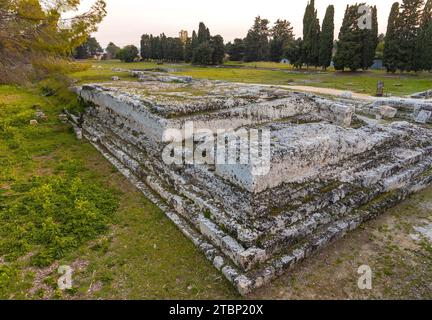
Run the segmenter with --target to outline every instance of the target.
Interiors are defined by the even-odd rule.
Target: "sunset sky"
[[[305,8],[308,0],[262,0],[258,1],[220,0],[215,1],[191,0],[176,1],[172,0],[146,1],[142,0],[106,0],[108,13],[95,36],[104,48],[111,41],[120,46],[131,44],[139,45],[140,36],[144,33],[159,34],[163,32],[168,36],[178,36],[178,32],[182,29],[188,30],[190,34],[196,28],[201,20],[210,28],[212,35],[221,34],[227,42],[239,37],[243,38],[252,24],[255,16],[259,15],[273,22],[279,18],[288,20],[293,24],[295,35],[302,36],[302,21]],[[321,23],[325,13],[326,7],[330,4],[334,4],[336,9],[335,18],[336,29],[335,34],[337,38],[347,4],[353,4],[360,1],[342,0],[316,0],[316,5]],[[369,0],[368,4],[377,5],[378,9],[380,32],[385,33],[387,21],[392,4],[396,0]],[[82,0],[82,10],[88,8],[95,0]]]

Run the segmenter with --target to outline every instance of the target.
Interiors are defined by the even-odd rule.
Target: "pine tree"
[[[258,15],[255,19],[253,27],[249,30],[244,42],[245,42],[245,61],[263,61],[268,60],[269,54],[269,35],[270,35],[268,26],[269,22],[267,19],[261,19]]]
[[[283,58],[284,54],[284,48],[288,46],[295,40],[293,32],[293,28],[290,22],[286,20],[282,20],[278,19],[275,24],[271,30],[271,34],[272,38],[270,42],[269,53],[270,60],[275,62],[279,62]]]
[[[330,5],[327,9],[323,23],[322,30],[320,38],[320,42],[319,65],[325,69],[326,69],[330,66],[332,58],[334,39],[334,18],[335,10],[333,5]]]
[[[417,38],[420,32],[421,14],[421,10],[425,0],[403,0],[401,7],[402,10],[400,15],[399,15],[397,31],[400,46],[399,55],[398,68],[402,71],[417,71],[419,67],[416,61],[416,56]]]

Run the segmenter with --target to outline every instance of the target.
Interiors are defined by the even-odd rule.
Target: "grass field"
[[[43,98],[36,89],[29,90],[8,86],[0,86],[0,298],[30,299],[49,298],[161,299],[226,298],[237,298],[236,294],[229,284],[161,212],[129,184],[89,143],[77,141],[70,127],[60,122],[58,116],[64,106],[55,98]],[[75,271],[73,275],[74,290],[66,292],[57,291],[58,265],[71,265]],[[30,126],[29,121],[34,118],[36,104],[46,113],[48,119],[35,126]],[[81,181],[81,186],[77,183],[69,194],[55,187],[59,179],[67,181]],[[68,225],[58,215],[63,212],[68,213],[73,225]],[[87,194],[92,193],[95,197],[86,197],[77,193],[81,190]],[[97,233],[87,233],[87,227],[101,231]],[[88,214],[83,217],[73,210],[78,209]],[[101,223],[96,225],[91,216]],[[66,197],[74,201],[65,201]],[[101,212],[93,209],[100,208]]]
[[[131,185],[87,141],[78,141],[69,125],[59,122],[58,115],[64,107],[74,107],[76,102],[70,93],[62,89],[54,78],[30,88],[0,86],[0,298],[39,299],[43,298],[88,299],[241,299],[225,279],[161,212]],[[432,246],[426,242],[415,243],[410,238],[413,228],[431,220],[432,188],[422,192],[323,251],[277,281],[253,294],[250,298],[312,299],[327,298],[431,298],[432,267]],[[167,64],[163,66],[178,69],[177,73],[209,78],[248,82],[282,83],[289,76],[267,64],[259,67],[209,68]],[[125,80],[135,80],[126,73],[114,73],[111,68],[144,69],[161,67],[152,63],[123,64],[115,61],[93,63],[93,68],[71,75],[77,83],[108,81],[114,74]],[[374,290],[364,292],[357,288],[357,267],[363,264],[369,264],[374,270]],[[70,265],[74,269],[72,290],[62,292],[57,289],[57,268],[61,265]],[[372,72],[374,76],[326,73],[322,77],[351,79],[358,85],[370,86],[380,77],[387,77],[381,72]],[[412,76],[399,80],[405,84],[394,88],[418,91],[423,89],[415,86],[417,80],[430,87],[429,74],[416,77]],[[37,108],[41,108],[48,118],[35,126],[30,125]],[[54,88],[54,95],[48,98],[40,93],[50,92],[50,88]],[[297,76],[315,79],[322,75]],[[341,79],[338,86],[346,89]],[[336,87],[335,81],[326,85]]]
[[[160,65],[150,62],[122,63],[118,61],[101,61],[94,64],[93,69],[75,74],[74,77],[80,81],[93,82],[103,79],[108,79],[115,74],[112,70],[113,68],[134,69],[145,69],[164,68],[175,69],[175,74],[186,75],[201,79],[222,80],[234,82],[257,83],[280,85],[297,85],[328,88],[351,91],[375,96],[378,81],[383,81],[385,85],[385,93],[392,95],[406,95],[427,90],[432,88],[432,73],[422,73],[388,74],[384,71],[373,70],[364,72],[337,72],[330,70],[326,72],[319,69],[310,68],[309,70],[293,70],[290,65],[269,62],[247,63],[229,63],[220,67],[208,67],[192,66],[188,64],[168,64]],[[128,80],[129,75],[124,73],[119,75]]]

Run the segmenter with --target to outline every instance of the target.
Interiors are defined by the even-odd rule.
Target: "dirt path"
[[[256,86],[277,87],[292,90],[306,92],[319,94],[340,97],[348,91],[339,90],[337,89],[317,87],[307,86],[303,86],[277,85],[259,84],[255,84],[239,83],[237,84],[246,85]],[[349,91],[351,94],[353,99],[372,101],[376,100],[378,98],[364,94],[356,93]]]

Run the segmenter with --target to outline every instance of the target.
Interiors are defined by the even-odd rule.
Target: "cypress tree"
[[[324,68],[322,69],[326,69],[330,66],[332,57],[334,40],[334,15],[335,11],[333,5],[329,5],[327,9],[323,23],[322,30],[320,38],[320,42],[319,65]]]
[[[426,3],[422,13],[419,34],[417,40],[415,54],[415,70],[432,70],[432,41],[431,37],[432,23],[432,0],[428,0]]]
[[[384,54],[384,65],[386,68],[387,72],[396,72],[399,64],[399,49],[400,51],[399,42],[398,31],[399,11],[400,7],[398,2],[395,2],[392,6],[388,21],[387,30],[385,39]]]
[[[341,29],[339,35],[339,40],[337,43],[337,51],[334,60],[335,70],[343,70],[347,68],[353,71],[360,69],[363,65],[363,35],[358,26],[358,22],[361,16],[358,12],[359,5],[348,6],[346,9]]]
[[[147,60],[151,58],[151,36],[147,34],[143,34],[141,38],[141,52],[140,50],[141,57],[143,60]]]
[[[402,71],[417,71],[419,67],[416,61],[416,56],[417,38],[420,32],[421,15],[421,11],[424,1],[422,0],[403,0],[401,7],[402,11],[398,20],[398,27],[397,29],[400,46],[398,68]]]
[[[198,38],[198,43],[201,44],[210,40],[210,34],[209,29],[205,26],[206,25],[202,22],[199,23]]]
[[[372,66],[374,61],[378,44],[378,26],[377,9],[375,5],[372,9],[372,29],[368,29],[362,30],[363,38],[363,46],[362,69],[367,70],[371,66]]]
[[[306,66],[312,65],[317,66],[319,61],[319,49],[320,25],[319,20],[317,17],[317,12],[315,8],[315,0],[310,0],[306,8],[304,17],[303,22],[303,61],[308,65]]]

